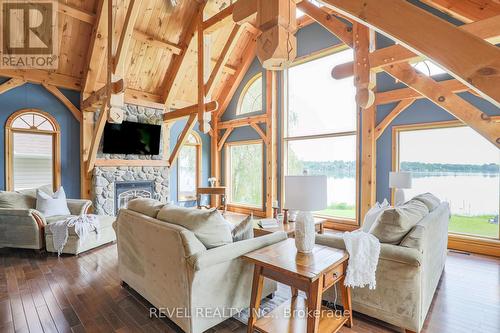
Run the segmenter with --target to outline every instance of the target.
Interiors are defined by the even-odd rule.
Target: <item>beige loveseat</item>
[[[129,203],[129,208],[120,210],[115,226],[117,237],[120,279],[134,289],[167,317],[173,321],[186,333],[201,333],[234,315],[235,310],[249,307],[253,270],[253,265],[239,258],[249,252],[286,239],[286,233],[277,233],[207,249],[193,232],[177,224],[155,218],[162,218],[162,209],[168,209],[168,206],[134,207]],[[274,292],[277,286],[275,282],[266,280],[263,295],[268,295]],[[153,314],[159,313],[153,308]]]
[[[381,250],[376,275],[376,290],[370,290],[366,288],[352,288],[352,304],[353,310],[381,320],[396,326],[401,327],[410,332],[420,332],[422,328],[436,289],[445,265],[447,251],[448,225],[450,214],[449,205],[441,202],[437,207],[424,216],[411,230],[400,244],[381,244]],[[337,248],[346,249],[341,235],[317,235],[316,243]],[[333,292],[330,288],[324,298],[330,301],[334,300]]]
[[[0,248],[5,247],[32,249],[40,250],[45,248],[45,240],[44,229],[48,223],[67,218],[67,216],[57,216],[46,219],[40,212],[35,209],[36,205],[36,189],[14,192],[0,191]],[[71,215],[77,215],[86,214],[91,205],[91,201],[87,200],[72,199],[68,199],[67,202]],[[53,192],[45,187],[41,189],[50,194]]]

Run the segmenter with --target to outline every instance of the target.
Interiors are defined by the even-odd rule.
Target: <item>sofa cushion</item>
[[[430,193],[424,193],[414,197],[413,200],[417,200],[425,204],[430,212],[434,210],[439,206],[441,202],[439,198]]]
[[[54,193],[51,185],[44,185],[37,188],[35,188],[19,190],[17,192],[25,195],[32,198],[34,199],[32,200],[36,200],[36,196],[37,190],[40,190],[49,195],[52,196]]]
[[[155,218],[160,210],[165,204],[153,199],[145,198],[137,198],[132,200],[127,204],[127,208],[133,211],[146,215],[150,217]]]
[[[248,216],[247,218],[242,221],[232,229],[232,232],[233,242],[250,239],[254,238],[254,222],[251,216]]]
[[[47,217],[59,215],[71,215],[67,204],[65,192],[63,187],[60,187],[58,191],[52,195],[47,194],[42,190],[37,190],[36,209],[47,218]]]
[[[403,238],[423,217],[429,213],[427,206],[420,201],[416,200],[411,200],[400,206],[385,209],[381,215],[377,219],[371,228],[369,232],[378,238],[381,243],[399,244]]]
[[[193,232],[198,239],[202,242],[204,246],[208,249],[232,243],[233,241],[231,231],[229,224],[216,209],[204,210],[193,208],[187,208],[170,205],[166,205],[158,212],[157,219],[174,224],[179,225]]]
[[[35,209],[36,205],[36,199],[18,192],[0,191],[0,209]]]
[[[382,212],[391,206],[389,204],[386,198],[382,203],[376,202],[365,215],[365,216],[362,227],[360,228],[365,232],[369,232],[370,229]]]

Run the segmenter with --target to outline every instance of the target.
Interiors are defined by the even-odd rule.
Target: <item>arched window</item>
[[[196,200],[196,193],[200,182],[201,172],[202,146],[202,142],[200,136],[195,132],[191,132],[187,138],[186,142],[180,150],[177,163],[178,163],[178,168],[177,172],[178,180],[178,201],[191,201]]]
[[[60,161],[60,129],[54,117],[47,113],[36,109],[23,109],[12,114],[8,119],[5,127],[6,133],[5,139],[6,165],[6,184],[9,191],[33,188],[49,185],[55,190],[59,187],[61,182]]]
[[[240,97],[237,110],[237,114],[239,115],[256,112],[261,112],[263,107],[262,86],[262,75],[263,74],[259,73],[252,78],[245,86]]]

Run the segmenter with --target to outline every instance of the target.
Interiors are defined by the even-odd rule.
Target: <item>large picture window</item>
[[[201,148],[201,139],[197,133],[193,132],[189,134],[188,138],[179,153],[178,160],[178,201],[191,201],[196,200],[196,195],[199,184],[199,176],[201,172],[201,156],[202,152]]]
[[[18,111],[10,116],[6,124],[6,148],[5,146],[7,165],[6,171],[7,181],[7,190],[18,190],[36,188],[43,186],[51,186],[55,191],[60,185],[60,162],[59,153],[60,131],[59,127],[55,119],[47,113],[38,110],[30,109]]]
[[[247,142],[242,142],[228,143],[226,153],[226,166],[227,174],[226,178],[229,186],[229,203],[237,205],[262,209],[264,205],[263,186],[263,181],[264,177],[263,170],[263,145],[262,141],[251,141]]]
[[[284,175],[301,175],[305,171],[311,175],[328,175],[328,208],[316,214],[336,220],[356,220],[356,201],[357,108],[355,100],[355,88],[351,79],[337,80],[332,79],[330,73],[333,66],[354,60],[352,49],[347,49],[306,62],[297,64],[286,71],[286,112],[284,134],[284,148],[286,161],[284,168]]]
[[[452,214],[448,230],[452,233],[465,234],[495,238],[499,238],[499,225],[498,221],[500,200],[500,182],[499,178],[500,160],[500,152],[496,147],[472,129],[457,123],[447,123],[422,126],[403,126],[394,128],[397,142],[395,168],[404,171],[410,171],[412,175],[412,188],[405,190],[406,197],[411,197],[420,193],[431,192],[442,200],[449,202]]]

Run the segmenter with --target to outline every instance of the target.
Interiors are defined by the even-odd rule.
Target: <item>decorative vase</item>
[[[307,254],[312,252],[315,242],[315,231],[314,218],[311,212],[306,212],[300,211],[297,216],[295,228],[295,242],[298,252]]]

